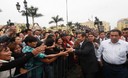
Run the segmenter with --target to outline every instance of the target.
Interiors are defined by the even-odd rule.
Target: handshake
[[[73,52],[73,48],[66,48],[66,51],[61,51],[59,54],[59,56],[68,56],[70,52],[71,54]]]
[[[36,55],[40,53],[44,52],[47,47],[47,46],[43,44],[41,45],[40,46],[35,48],[32,52],[35,56]],[[74,50],[72,47],[70,48],[66,48],[66,51],[62,51],[58,54],[61,55],[68,55],[68,53],[72,53]],[[50,46],[50,48],[51,48],[51,47]]]
[[[71,46],[71,48],[66,48],[66,51],[69,53],[74,52],[75,48],[74,50]]]

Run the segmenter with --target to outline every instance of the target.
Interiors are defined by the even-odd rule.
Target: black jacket
[[[0,63],[0,71],[3,71],[8,70],[12,68],[24,65],[27,61],[33,57],[35,56],[31,53],[26,53],[23,57],[19,58],[8,63]]]
[[[82,45],[80,48],[80,46],[75,49],[75,53],[78,57],[78,60],[82,69],[83,70],[87,72],[85,73],[91,73],[99,71],[98,70],[98,64],[97,59],[95,53],[94,47],[92,43],[88,41],[85,40]]]

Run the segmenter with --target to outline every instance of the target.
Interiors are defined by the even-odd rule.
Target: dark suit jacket
[[[98,64],[97,59],[95,53],[94,47],[92,43],[88,41],[85,40],[82,45],[80,48],[80,46],[75,49],[75,53],[78,57],[78,60],[83,71],[87,73],[91,73],[99,71],[98,70]]]

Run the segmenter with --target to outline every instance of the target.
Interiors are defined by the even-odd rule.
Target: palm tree
[[[78,29],[80,29],[81,25],[81,24],[77,22],[74,24],[77,28]]]
[[[31,17],[32,17],[32,23],[34,27],[34,19],[35,17],[39,17],[44,16],[40,13],[37,13],[38,9],[38,8],[32,6],[29,8],[27,8],[28,16]],[[24,12],[22,14],[24,17],[26,13]],[[33,27],[32,26],[32,28],[33,28]]]
[[[62,30],[62,27],[66,27],[64,26],[66,25],[62,24],[60,26]]]
[[[70,29],[73,29],[74,27],[72,22],[68,22],[67,25],[67,27],[68,25]]]
[[[64,21],[63,18],[59,18],[59,15],[55,16],[57,17],[52,17],[52,21],[49,22],[49,24],[54,23],[56,24],[56,29],[58,29],[57,25],[58,27],[58,22]]]

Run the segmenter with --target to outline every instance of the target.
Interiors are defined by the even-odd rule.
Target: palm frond
[[[49,24],[54,23],[54,21],[50,21]]]
[[[37,14],[33,17],[40,17],[44,15],[41,14]]]
[[[59,22],[60,21],[64,21],[63,18],[59,18],[58,21]]]

